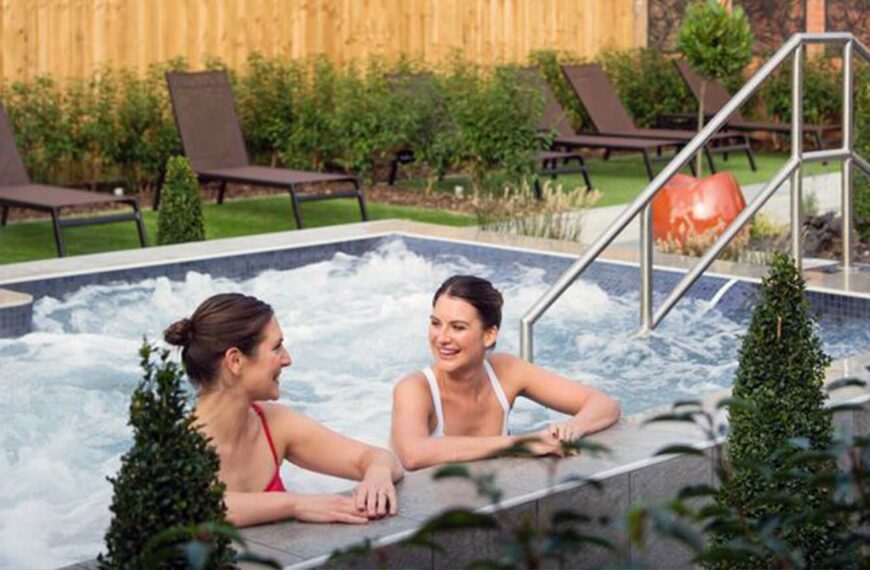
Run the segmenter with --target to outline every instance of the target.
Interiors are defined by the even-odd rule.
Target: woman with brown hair
[[[539,455],[562,454],[562,442],[572,441],[613,424],[620,417],[620,406],[616,400],[595,388],[578,383],[507,354],[490,353],[496,342],[501,321],[502,295],[487,280],[471,276],[453,276],[445,281],[434,294],[429,326],[429,342],[434,364],[404,378],[394,388],[392,427],[392,444],[406,469],[417,469],[439,463],[480,459],[516,444],[521,439],[530,439],[529,451]],[[571,416],[564,421],[557,422],[536,433],[518,436],[508,434],[508,414],[519,395]]]
[[[364,523],[371,519],[397,513],[397,502],[394,484],[404,473],[393,453],[343,436],[283,405],[266,401],[279,399],[279,375],[292,361],[283,343],[282,331],[269,305],[253,297],[237,294],[217,294],[205,300],[190,317],[176,322],[165,331],[165,342],[181,347],[182,364],[198,392],[195,411],[200,431],[210,439],[220,457],[219,479],[227,485],[225,499],[229,520],[240,527],[288,518],[308,522]],[[307,495],[286,492],[278,469],[284,459],[304,468],[331,475],[360,481],[351,498],[333,494]]]

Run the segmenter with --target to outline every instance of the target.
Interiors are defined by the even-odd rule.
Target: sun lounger
[[[290,194],[294,218],[298,228],[303,228],[299,206],[301,202],[339,198],[357,198],[362,219],[368,219],[363,191],[355,177],[342,174],[330,174],[250,165],[245,146],[227,74],[222,71],[191,73],[169,72],[166,76],[175,117],[185,154],[201,183],[214,182],[220,183],[217,202],[222,204],[228,182],[286,189]],[[325,184],[350,186],[352,190],[330,191],[319,193],[299,193],[300,186]],[[159,203],[159,192],[155,197],[155,209]]]
[[[589,115],[598,133],[607,136],[640,138],[673,139],[687,143],[697,134],[677,129],[645,129],[636,127],[602,68],[597,64],[564,65],[561,70]],[[745,153],[752,169],[756,171],[756,167],[748,136],[744,133],[731,131],[720,131],[713,136],[703,148],[712,172],[716,172],[712,154]]]
[[[141,246],[146,247],[146,235],[137,198],[132,196],[116,196],[107,194],[48,185],[31,183],[16,145],[10,122],[1,104],[0,106],[0,226],[6,226],[10,208],[22,208],[48,212],[51,216],[57,254],[62,257],[66,255],[66,250],[62,232],[63,228],[94,225],[124,221],[135,221]],[[103,205],[124,204],[131,206],[132,212],[120,214],[85,217],[61,218],[62,208]]]
[[[544,108],[539,127],[542,133],[553,133],[552,148],[556,150],[599,149],[609,153],[613,151],[628,152],[638,152],[643,156],[647,176],[651,181],[654,176],[652,161],[660,158],[662,149],[670,147],[677,149],[684,145],[684,141],[665,138],[658,139],[604,136],[596,134],[579,134],[575,132],[564,110],[550,88],[546,80],[537,68],[524,68],[520,77],[528,86],[541,94],[544,99]]]
[[[729,118],[726,124],[727,128],[737,131],[754,132],[767,132],[790,135],[792,130],[790,124],[774,122],[752,121],[745,119],[738,108]],[[705,114],[714,115],[732,98],[724,86],[715,81],[707,80],[705,88],[704,101],[704,108]],[[675,64],[683,80],[696,99],[700,99],[702,77],[685,61],[676,59]],[[803,135],[811,139],[817,149],[822,149],[826,134],[840,132],[842,127],[838,124],[825,125],[811,124],[803,124]],[[697,121],[693,116],[689,122],[694,125]]]

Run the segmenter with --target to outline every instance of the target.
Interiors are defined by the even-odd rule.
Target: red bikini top
[[[280,476],[280,468],[281,462],[277,455],[271,435],[270,430],[263,411],[258,404],[252,403],[252,407],[259,417],[266,437],[276,465],[274,475],[264,490],[264,492],[285,492],[286,489]]]

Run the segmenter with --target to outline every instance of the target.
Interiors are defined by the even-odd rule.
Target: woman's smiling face
[[[274,400],[279,398],[279,379],[282,369],[290,365],[292,361],[288,352],[283,343],[283,335],[276,319],[273,316],[263,329],[263,337],[252,356],[245,356],[243,362],[243,382],[254,400]]]
[[[495,343],[498,332],[498,327],[485,328],[476,308],[467,301],[445,294],[439,297],[435,303],[430,317],[429,334],[430,349],[439,368],[447,373],[467,367],[478,365],[484,358],[487,348]]]

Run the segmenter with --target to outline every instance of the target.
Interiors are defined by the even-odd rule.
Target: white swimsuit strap
[[[430,435],[432,436],[439,437],[444,435],[444,419],[440,391],[435,377],[431,367],[425,367],[422,371],[428,383],[436,416],[436,427]]]
[[[510,405],[502,386],[496,375],[494,370],[488,361],[484,359],[484,367],[490,380],[494,392],[503,410],[503,424],[502,435],[508,435],[508,417],[510,410]]]

